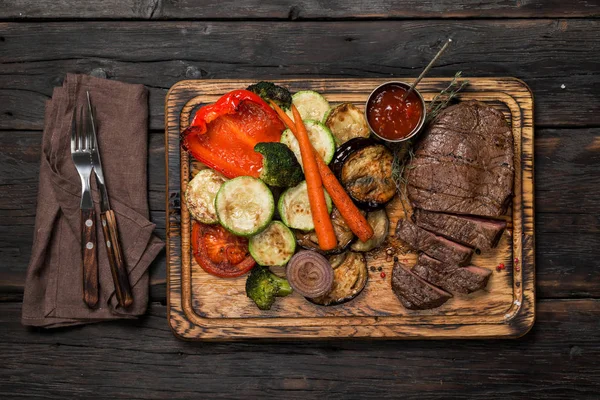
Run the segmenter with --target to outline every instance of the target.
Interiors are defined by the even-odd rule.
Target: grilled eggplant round
[[[336,151],[332,164],[332,170],[337,176],[343,186],[350,196],[359,207],[368,210],[380,209],[396,195],[396,186],[392,176],[393,155],[387,147],[370,139],[356,138],[345,143]]]
[[[342,253],[344,251],[354,242],[356,238],[353,233],[344,220],[336,207],[331,214],[331,219],[337,240],[337,246],[333,249],[325,252],[320,249],[315,231],[305,232],[299,231],[297,230],[295,234],[298,245],[306,249],[329,255]]]
[[[355,298],[365,288],[368,278],[368,273],[366,260],[363,254],[349,251],[343,254],[337,255],[330,257],[329,261],[333,269],[334,277],[332,289],[329,293],[323,296],[309,299],[309,301],[319,305],[328,306],[342,304]]]
[[[374,234],[368,241],[364,242],[357,240],[351,245],[351,250],[361,252],[366,252],[381,246],[387,237],[389,230],[389,220],[385,209],[375,210],[367,214],[367,220],[370,226],[373,228]]]

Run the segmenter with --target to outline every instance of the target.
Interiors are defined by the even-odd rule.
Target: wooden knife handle
[[[91,210],[81,210],[81,237],[82,255],[83,277],[83,301],[88,307],[93,308],[97,305],[99,298],[98,272],[96,227],[95,212],[92,208]]]
[[[120,244],[116,220],[116,216],[113,210],[109,210],[101,214],[101,218],[106,248],[117,297],[120,306],[126,308],[130,306],[134,301],[129,281],[128,274],[125,264]]]

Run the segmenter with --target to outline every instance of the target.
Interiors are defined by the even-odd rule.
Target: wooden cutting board
[[[466,78],[470,83],[460,96],[460,100],[475,99],[485,102],[503,112],[513,129],[515,158],[515,178],[512,208],[506,218],[508,226],[497,248],[491,251],[474,256],[472,264],[493,270],[487,289],[465,296],[456,296],[439,308],[425,311],[412,311],[404,308],[391,290],[393,258],[412,266],[416,259],[416,254],[390,236],[380,249],[367,254],[369,280],[363,292],[354,300],[342,305],[326,307],[314,305],[297,294],[278,299],[270,311],[260,311],[245,294],[245,276],[233,279],[221,279],[208,274],[197,265],[191,254],[190,239],[192,221],[181,196],[188,182],[201,165],[180,149],[179,136],[199,106],[213,102],[228,91],[245,87],[256,81],[244,80],[191,80],[177,83],[168,92],[165,105],[166,125],[165,137],[167,182],[167,260],[169,324],[177,337],[190,340],[229,340],[249,338],[382,338],[386,339],[445,338],[515,338],[526,334],[534,323],[535,308],[533,157],[533,96],[528,86],[516,78]],[[331,103],[352,102],[362,109],[370,92],[388,79],[290,79],[277,81],[294,91],[311,89],[322,93]],[[426,78],[418,87],[428,102],[450,82],[449,78]],[[390,220],[390,234],[404,213],[397,197],[386,209]],[[495,269],[501,262],[506,266],[501,272]]]

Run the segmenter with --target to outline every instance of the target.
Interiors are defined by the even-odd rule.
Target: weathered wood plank
[[[184,19],[188,20],[217,19],[287,19],[292,20],[315,19],[351,19],[370,18],[390,19],[413,18],[525,18],[556,17],[566,18],[581,17],[596,17],[600,15],[600,5],[593,1],[580,0],[569,2],[558,0],[541,0],[521,2],[505,2],[469,0],[456,1],[448,0],[436,1],[432,0],[424,1],[413,0],[397,1],[388,0],[368,1],[352,0],[323,2],[316,0],[277,1],[273,0],[263,1],[255,0],[242,2],[229,0],[214,2],[185,0],[171,1],[150,0],[106,1],[99,2],[63,1],[42,0],[33,2],[25,2],[21,0],[6,0],[0,12],[0,19],[9,20],[48,19],[163,19]]]
[[[535,192],[536,206],[537,281],[538,295],[542,298],[600,296],[600,287],[594,283],[600,279],[600,270],[595,249],[600,248],[600,197],[596,193],[600,185],[600,128],[582,129],[538,129],[535,133]],[[0,207],[0,292],[21,293],[33,238],[41,137],[41,132],[0,131]],[[150,135],[148,168],[149,174],[149,199],[152,221],[157,224],[156,235],[165,239],[165,197],[164,138],[162,132],[155,132]],[[165,300],[165,260],[162,254],[152,265],[152,275],[155,299]]]
[[[58,398],[77,397],[112,398],[163,398],[166,392],[176,398],[237,398],[242,391],[245,397],[276,398],[284,392],[286,398],[297,399],[325,397],[335,399],[349,398],[378,399],[390,396],[411,399],[456,399],[460,398],[483,399],[529,398],[539,399],[594,398],[600,390],[600,325],[600,300],[550,300],[538,302],[537,323],[531,332],[520,340],[391,342],[387,341],[324,341],[212,343],[201,344],[178,341],[173,336],[166,322],[166,306],[152,305],[142,321],[94,324],[79,328],[49,331],[29,330],[20,326],[20,304],[0,304],[0,348],[4,368],[0,369],[0,394],[7,396]]]
[[[524,79],[534,91],[536,126],[571,126],[600,125],[600,77],[597,66],[600,61],[600,20],[539,20],[458,21],[454,20],[404,21],[302,22],[150,22],[60,22],[48,24],[32,23],[0,23],[0,50],[3,55],[0,64],[0,129],[38,130],[42,128],[44,103],[67,72],[79,72],[147,85],[150,89],[151,128],[162,129],[164,120],[164,97],[169,87],[181,79],[235,78],[284,78],[294,76],[347,77],[414,77],[435,53],[444,39],[451,35],[455,43],[429,76],[452,76],[458,69],[468,76],[514,76]]]

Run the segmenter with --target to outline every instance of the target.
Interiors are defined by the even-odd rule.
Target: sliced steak
[[[512,193],[514,173],[513,148],[513,138],[511,130],[501,112],[480,102],[468,101],[448,108],[440,113],[424,134],[416,148],[414,157],[407,170],[407,188],[409,198],[414,207],[432,211],[483,216],[499,216],[505,213]]]
[[[452,297],[450,294],[430,284],[413,273],[398,262],[396,262],[393,269],[392,278],[392,289],[405,308],[417,310],[429,309],[439,307]]]
[[[448,238],[457,242],[483,250],[488,250],[496,246],[506,226],[506,221],[497,220],[432,212],[420,209],[416,209],[414,213],[414,218],[417,225],[423,228]]]
[[[450,264],[459,265],[466,265],[470,260],[473,253],[472,249],[457,243],[451,241],[441,236],[437,235],[419,227],[407,219],[402,219],[398,221],[396,229],[396,237],[402,240],[415,249],[420,250],[432,257]]]
[[[461,267],[444,263],[434,259],[422,253],[418,259],[417,264],[412,268],[412,272],[429,282],[453,294],[468,294],[485,288],[491,275],[491,271],[485,268],[475,266]]]

